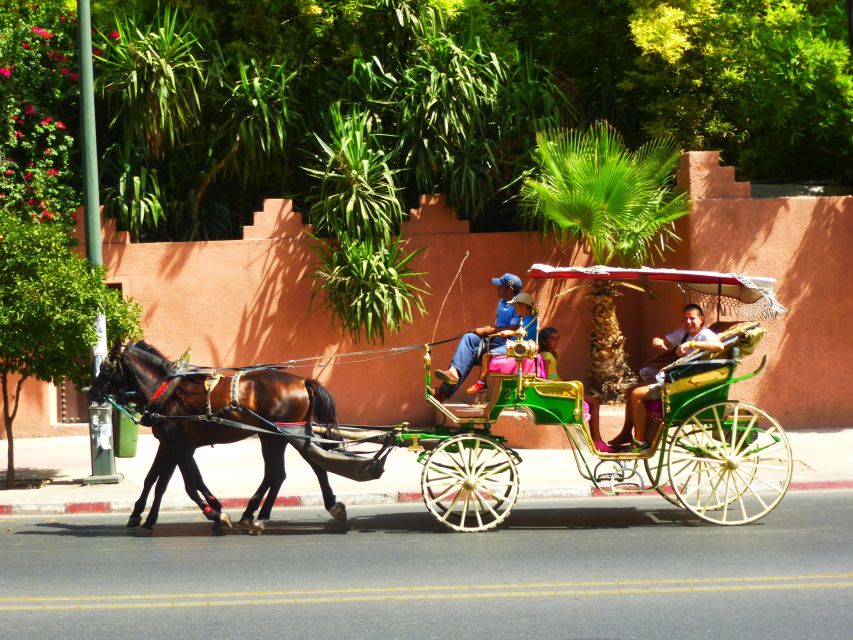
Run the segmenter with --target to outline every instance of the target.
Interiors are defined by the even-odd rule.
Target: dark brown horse
[[[116,399],[121,406],[133,405],[140,410],[159,442],[158,450],[128,523],[128,527],[138,526],[151,488],[156,484],[154,501],[142,529],[150,532],[157,520],[161,499],[176,466],[180,468],[187,493],[210,521],[230,526],[230,519],[204,483],[193,456],[197,447],[240,441],[258,432],[264,461],[264,476],[261,484],[250,499],[240,521],[259,533],[268,519],[285,477],[284,452],[289,441],[278,432],[274,423],[308,424],[314,421],[326,427],[327,433],[334,434],[337,422],[334,400],[319,382],[269,367],[225,371],[230,375],[222,375],[214,370],[181,369],[144,341],[112,349],[92,387],[92,398],[101,401],[108,396]],[[317,475],[326,508],[338,523],[346,523],[346,508],[337,502],[326,471],[305,457]],[[253,514],[261,506],[257,522]],[[302,433],[310,433],[310,426],[303,428]]]

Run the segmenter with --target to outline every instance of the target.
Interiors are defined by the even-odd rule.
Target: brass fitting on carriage
[[[517,331],[518,339],[516,340],[508,339],[506,344],[507,348],[507,354],[515,359],[517,363],[516,371],[517,385],[517,394],[519,399],[523,401],[525,394],[525,388],[523,370],[523,360],[533,358],[538,354],[538,344],[532,340],[525,340],[523,331]]]

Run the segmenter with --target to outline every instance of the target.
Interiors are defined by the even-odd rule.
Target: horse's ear
[[[188,347],[184,353],[176,361],[174,365],[175,370],[182,369],[188,365],[191,357],[191,347]]]

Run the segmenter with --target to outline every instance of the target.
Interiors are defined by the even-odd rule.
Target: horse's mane
[[[143,340],[142,340],[134,344],[135,347],[140,349],[150,354],[154,355],[171,364],[173,363],[155,347],[151,345]]]

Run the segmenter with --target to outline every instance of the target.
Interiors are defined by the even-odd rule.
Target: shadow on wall
[[[791,399],[791,414],[797,422],[789,426],[850,426],[851,399],[844,378],[853,356],[851,345],[849,320],[853,315],[853,298],[850,294],[850,256],[853,251],[853,197],[808,199],[814,204],[809,221],[803,230],[800,220],[804,212],[793,212],[798,219],[786,223],[795,225],[802,235],[793,252],[784,262],[784,272],[777,287],[780,299],[789,309],[776,355],[777,367],[785,368],[785,376],[778,375],[779,387],[762,387],[759,400],[764,402],[780,395]],[[847,424],[839,424],[839,415],[848,415]]]

